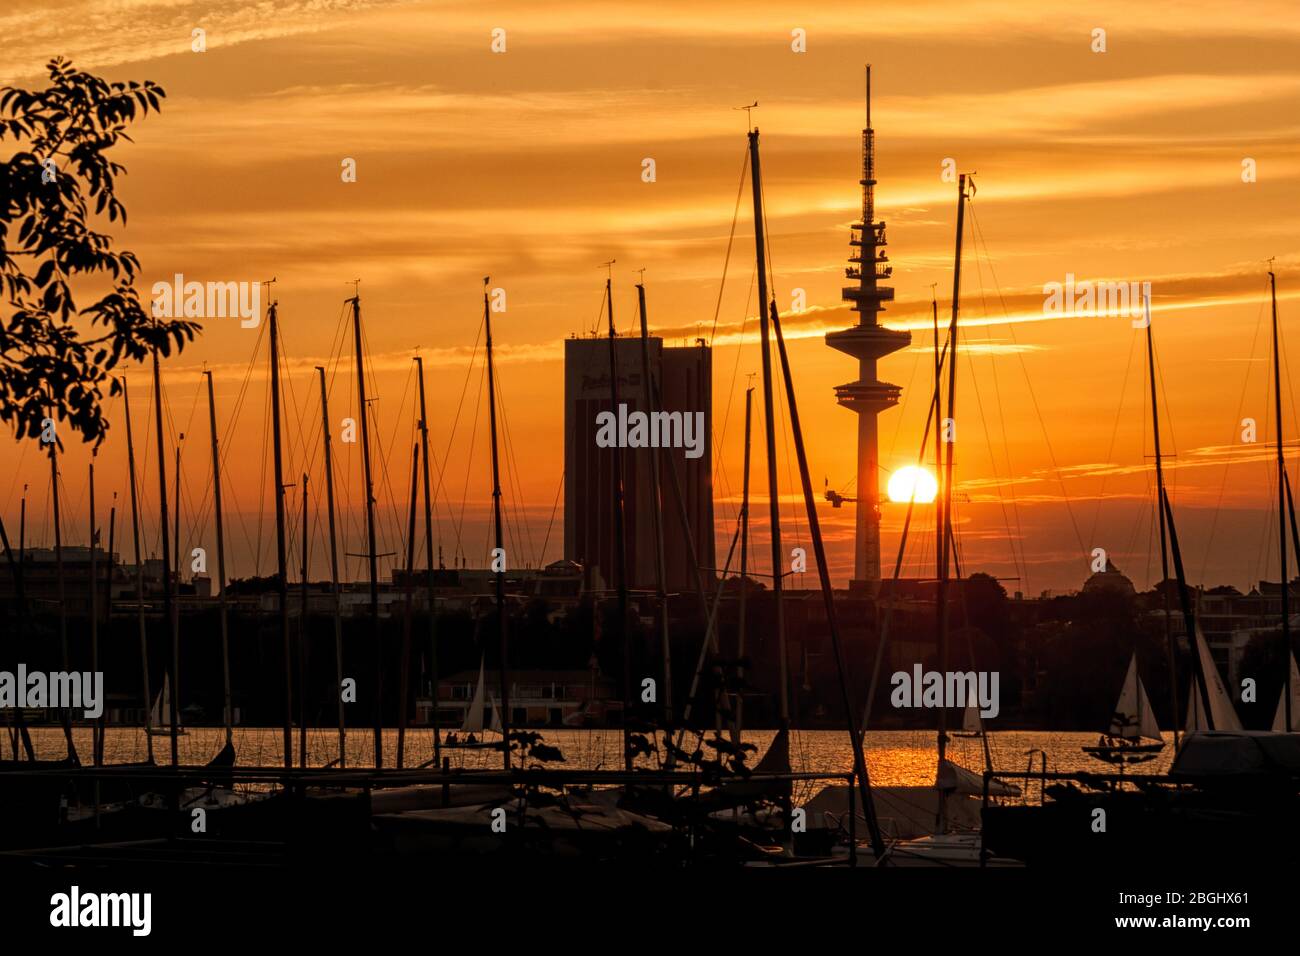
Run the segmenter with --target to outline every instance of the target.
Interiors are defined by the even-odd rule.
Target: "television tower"
[[[845,276],[857,283],[843,288],[842,297],[859,316],[858,325],[826,334],[826,344],[859,360],[858,380],[835,388],[837,402],[858,415],[857,500],[854,576],[850,587],[878,592],[881,580],[880,543],[878,413],[897,404],[902,388],[877,379],[877,359],[910,345],[910,333],[886,329],[878,324],[879,313],[884,312],[883,302],[894,300],[894,288],[879,284],[893,274],[886,253],[885,223],[875,221],[874,202],[875,171],[874,154],[874,131],[871,126],[871,67],[866,65],[866,127],[862,132],[862,219],[851,226],[851,254]]]

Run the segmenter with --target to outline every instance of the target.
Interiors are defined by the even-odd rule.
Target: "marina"
[[[370,208],[370,171],[408,156],[331,159],[329,202],[200,243],[192,231],[149,250],[162,281],[114,244],[127,214],[114,189],[127,158],[175,111],[191,121],[195,62],[140,55],[169,82],[108,81],[59,57],[0,93],[5,199],[0,245],[8,308],[0,333],[0,417],[12,430],[0,509],[0,889],[49,899],[49,926],[184,935],[197,906],[248,942],[362,927],[373,944],[395,910],[443,942],[445,921],[509,930],[571,928],[551,915],[573,905],[629,920],[634,900],[671,915],[675,890],[724,924],[775,919],[777,897],[831,913],[846,892],[854,926],[979,912],[989,928],[1117,929],[1137,905],[1198,927],[1166,878],[1244,913],[1262,861],[1300,854],[1300,533],[1290,481],[1300,424],[1286,352],[1300,277],[1292,254],[1198,253],[1196,278],[1152,241],[1096,235],[1048,282],[1031,234],[1072,188],[1018,184],[1009,128],[938,164],[917,158],[960,111],[914,117],[916,73],[890,50],[887,69],[845,57],[796,100],[767,101],[813,80],[746,70],[766,93],[707,136],[665,137],[641,163],[638,186],[669,198],[662,207],[600,184],[558,225],[525,213],[563,192],[555,172],[609,159],[587,141],[619,123],[614,149],[651,150],[616,109],[549,126],[572,107],[530,92],[505,120],[482,90],[452,94],[409,80],[392,101],[450,114],[472,102],[488,116],[454,152],[440,138],[429,173]],[[509,229],[483,232],[480,186],[511,181]],[[276,167],[261,199],[324,194],[311,173]],[[322,12],[396,38],[408,10]],[[173,157],[144,148],[146,214]],[[189,279],[228,255],[260,279]],[[1078,260],[1115,270],[1117,248],[1145,278],[1085,277]],[[306,127],[266,146],[273,164],[315,142]],[[1255,313],[1253,337],[1198,312]],[[261,96],[247,122],[268,129],[279,107]],[[196,27],[192,52],[233,68]],[[363,70],[332,95],[368,97]],[[113,280],[97,302],[71,281]],[[740,891],[735,912],[711,895],[714,885]],[[507,28],[493,28],[491,55],[506,53]]]
[[[438,683],[437,581],[424,384],[419,356],[419,440],[412,452],[405,572],[382,615],[375,484],[359,281],[344,308],[352,339],[359,420],[344,422],[360,437],[369,599],[355,614],[367,617],[373,672],[361,681],[346,676],[336,538],[329,534],[335,679],[341,702],[369,699],[370,734],[349,741],[344,717],[333,735],[312,718],[322,703],[309,692],[309,474],[301,479],[301,601],[296,614],[290,586],[279,303],[266,304],[277,567],[269,609],[279,637],[283,721],[277,758],[267,730],[236,729],[221,505],[222,463],[211,372],[206,372],[216,546],[224,740],[182,725],[181,684],[181,444],[175,444],[171,527],[165,461],[157,455],[163,577],[159,623],[171,629],[159,693],[150,700],[148,632],[137,557],[135,609],[141,637],[143,737],[93,721],[88,742],[74,732],[68,702],[43,701],[64,723],[60,740],[11,720],[9,760],[0,765],[17,801],[6,851],[33,860],[173,838],[186,811],[213,840],[276,842],[290,817],[304,812],[324,828],[317,837],[301,831],[270,858],[287,864],[290,848],[351,826],[348,847],[358,853],[648,854],[653,857],[793,864],[1004,866],[1067,858],[1044,847],[1088,832],[1070,813],[1171,814],[1173,833],[1151,837],[1164,854],[1188,843],[1203,858],[1228,812],[1238,838],[1253,838],[1258,821],[1291,812],[1298,761],[1285,732],[1244,733],[1195,617],[1163,478],[1150,303],[1145,299],[1162,565],[1175,567],[1186,634],[1195,634],[1185,736],[1142,778],[1060,767],[1071,755],[1030,746],[1026,769],[997,765],[987,720],[999,716],[998,671],[949,672],[954,633],[952,587],[961,584],[954,518],[953,440],[937,443],[935,630],[937,672],[916,664],[892,677],[891,707],[934,710],[936,770],[930,780],[873,781],[864,741],[893,617],[915,498],[909,501],[893,577],[880,581],[878,529],[861,521],[880,507],[859,500],[857,575],[849,587],[865,594],[879,624],[875,669],[863,712],[841,647],[840,608],[825,555],[782,322],[775,303],[759,312],[767,486],[777,487],[775,402],[787,404],[842,714],[853,715],[838,747],[819,739],[822,769],[814,769],[792,722],[784,574],[770,580],[777,670],[776,730],[762,754],[741,726],[741,677],[745,625],[739,616],[732,663],[721,649],[717,610],[740,536],[748,553],[750,397],[747,393],[744,507],[720,577],[701,562],[673,456],[652,459],[651,474],[667,473],[669,489],[651,486],[664,706],[661,714],[635,706],[656,700],[657,678],[634,679],[624,458],[633,449],[682,448],[686,461],[702,455],[688,428],[668,442],[625,439],[629,406],[622,400],[611,267],[602,306],[607,319],[609,411],[596,414],[596,444],[611,460],[612,572],[604,597],[623,676],[615,731],[565,731],[572,759],[551,733],[523,729],[533,715],[511,669],[490,276],[482,280],[493,538],[490,603],[470,606],[480,653],[478,676],[458,730],[443,733],[443,707],[431,700],[421,711],[428,730],[412,727],[413,676],[433,692]],[[883,225],[874,222],[874,146],[867,67],[868,125],[863,134],[863,224],[853,234],[847,298],[861,315],[860,325],[826,340],[868,362],[889,337],[874,318],[889,296]],[[698,603],[700,647],[680,716],[674,703],[663,528],[674,524],[667,491],[672,491]],[[1166,749],[1133,654],[1111,728],[1081,754],[1119,767],[1156,760]],[[958,181],[951,320],[942,350],[936,328],[933,396],[917,463],[922,464],[932,428],[954,421],[964,213],[976,187],[963,173]],[[750,130],[748,144],[759,298],[769,302],[759,131]],[[645,286],[639,283],[642,421],[669,421],[649,359]],[[417,523],[423,474],[427,653],[414,652]],[[836,393],[865,422],[897,400],[898,389],[865,380]],[[330,529],[335,525],[326,367],[317,366]],[[16,613],[28,616],[22,580],[27,558],[5,542]],[[97,547],[90,547],[92,664],[99,660]],[[400,626],[397,661],[396,740],[385,728],[395,626]],[[165,444],[159,352],[152,351],[156,446]],[[595,697],[576,707],[543,709],[549,722],[585,723]],[[769,495],[771,562],[782,564],[781,511]],[[966,766],[953,760],[953,743],[964,738],[981,744]],[[1198,801],[1199,793],[1216,809],[1185,814],[1160,801]],[[1280,727],[1289,723],[1293,658],[1279,703]],[[859,460],[875,461],[875,431],[863,425]],[[69,662],[68,613],[58,604],[63,665]],[[1285,494],[1278,526],[1284,570],[1288,544]],[[66,582],[56,520],[56,582],[62,595]],[[1171,662],[1176,654],[1167,602],[1164,618]],[[951,709],[967,710],[951,737],[947,720]],[[58,513],[56,445],[50,445],[51,465]],[[1279,444],[1278,488],[1287,488]],[[620,440],[601,439],[616,419]],[[1226,804],[1222,782],[1239,781]],[[497,679],[488,692],[488,651]],[[1283,639],[1289,617],[1283,588]],[[168,753],[157,763],[155,737]],[[712,712],[712,734],[699,715]],[[826,773],[845,781],[824,787]]]

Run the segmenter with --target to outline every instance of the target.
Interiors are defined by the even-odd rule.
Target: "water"
[[[996,771],[1026,771],[1031,749],[1046,752],[1049,771],[1114,772],[1116,768],[1086,756],[1080,748],[1097,744],[1096,732],[1007,731],[990,734],[991,760]],[[927,786],[934,782],[936,763],[934,731],[873,731],[865,735],[866,759],[872,783],[881,786]],[[541,730],[545,743],[559,747],[565,757],[564,769],[621,769],[621,733],[616,730]],[[801,772],[846,773],[852,770],[853,758],[847,732],[816,730],[791,732],[791,768]],[[234,741],[240,766],[278,766],[283,764],[283,736],[280,728],[235,728]],[[179,761],[189,765],[207,763],[224,745],[224,731],[219,728],[192,728],[178,739]],[[104,757],[107,763],[139,762],[146,758],[146,737],[140,728],[107,728]],[[322,766],[338,757],[337,731],[321,728],[308,731],[308,766]],[[362,768],[373,766],[373,733],[367,728],[349,728],[347,735],[347,766]],[[497,769],[502,765],[499,750],[442,750],[454,768]],[[949,743],[949,758],[976,773],[984,769],[984,755],[981,740],[955,737]],[[428,728],[411,728],[406,733],[405,767],[416,767],[433,757],[432,733]],[[38,758],[57,759],[65,754],[64,740],[61,728],[41,727],[30,731]],[[1133,775],[1167,773],[1173,755],[1172,740],[1166,736],[1166,748],[1153,760],[1138,766]],[[752,767],[771,744],[775,731],[748,731],[743,739],[759,748],[749,762]],[[385,767],[396,767],[397,731],[389,727],[383,734]],[[87,763],[91,752],[90,728],[75,727],[72,736],[82,760]],[[170,738],[153,737],[155,762],[166,765],[170,759]],[[293,732],[293,762],[298,763],[298,731]],[[1025,786],[1027,797],[1037,798],[1037,784]],[[654,767],[652,759],[640,758],[637,766]],[[1032,770],[1040,770],[1042,758],[1035,754]],[[807,787],[818,790],[824,784],[814,783]]]

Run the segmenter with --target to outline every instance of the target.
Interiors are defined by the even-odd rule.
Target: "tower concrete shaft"
[[[835,387],[837,403],[858,414],[856,543],[853,586],[877,592],[880,584],[880,486],[877,415],[898,403],[901,387],[877,379],[877,359],[910,345],[910,333],[887,329],[879,325],[879,314],[884,311],[884,303],[894,299],[894,288],[880,284],[893,275],[888,259],[885,223],[875,220],[874,203],[875,172],[874,131],[871,126],[870,97],[871,71],[866,66],[866,127],[862,132],[862,219],[851,226],[851,254],[844,275],[856,283],[842,288],[842,297],[858,315],[857,325],[826,334],[826,344],[859,360],[858,380]]]

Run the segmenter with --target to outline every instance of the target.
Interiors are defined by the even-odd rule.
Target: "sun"
[[[930,503],[934,501],[938,490],[937,479],[927,469],[917,466],[906,466],[897,470],[890,476],[887,487],[889,501],[905,503],[914,500],[918,503]]]

